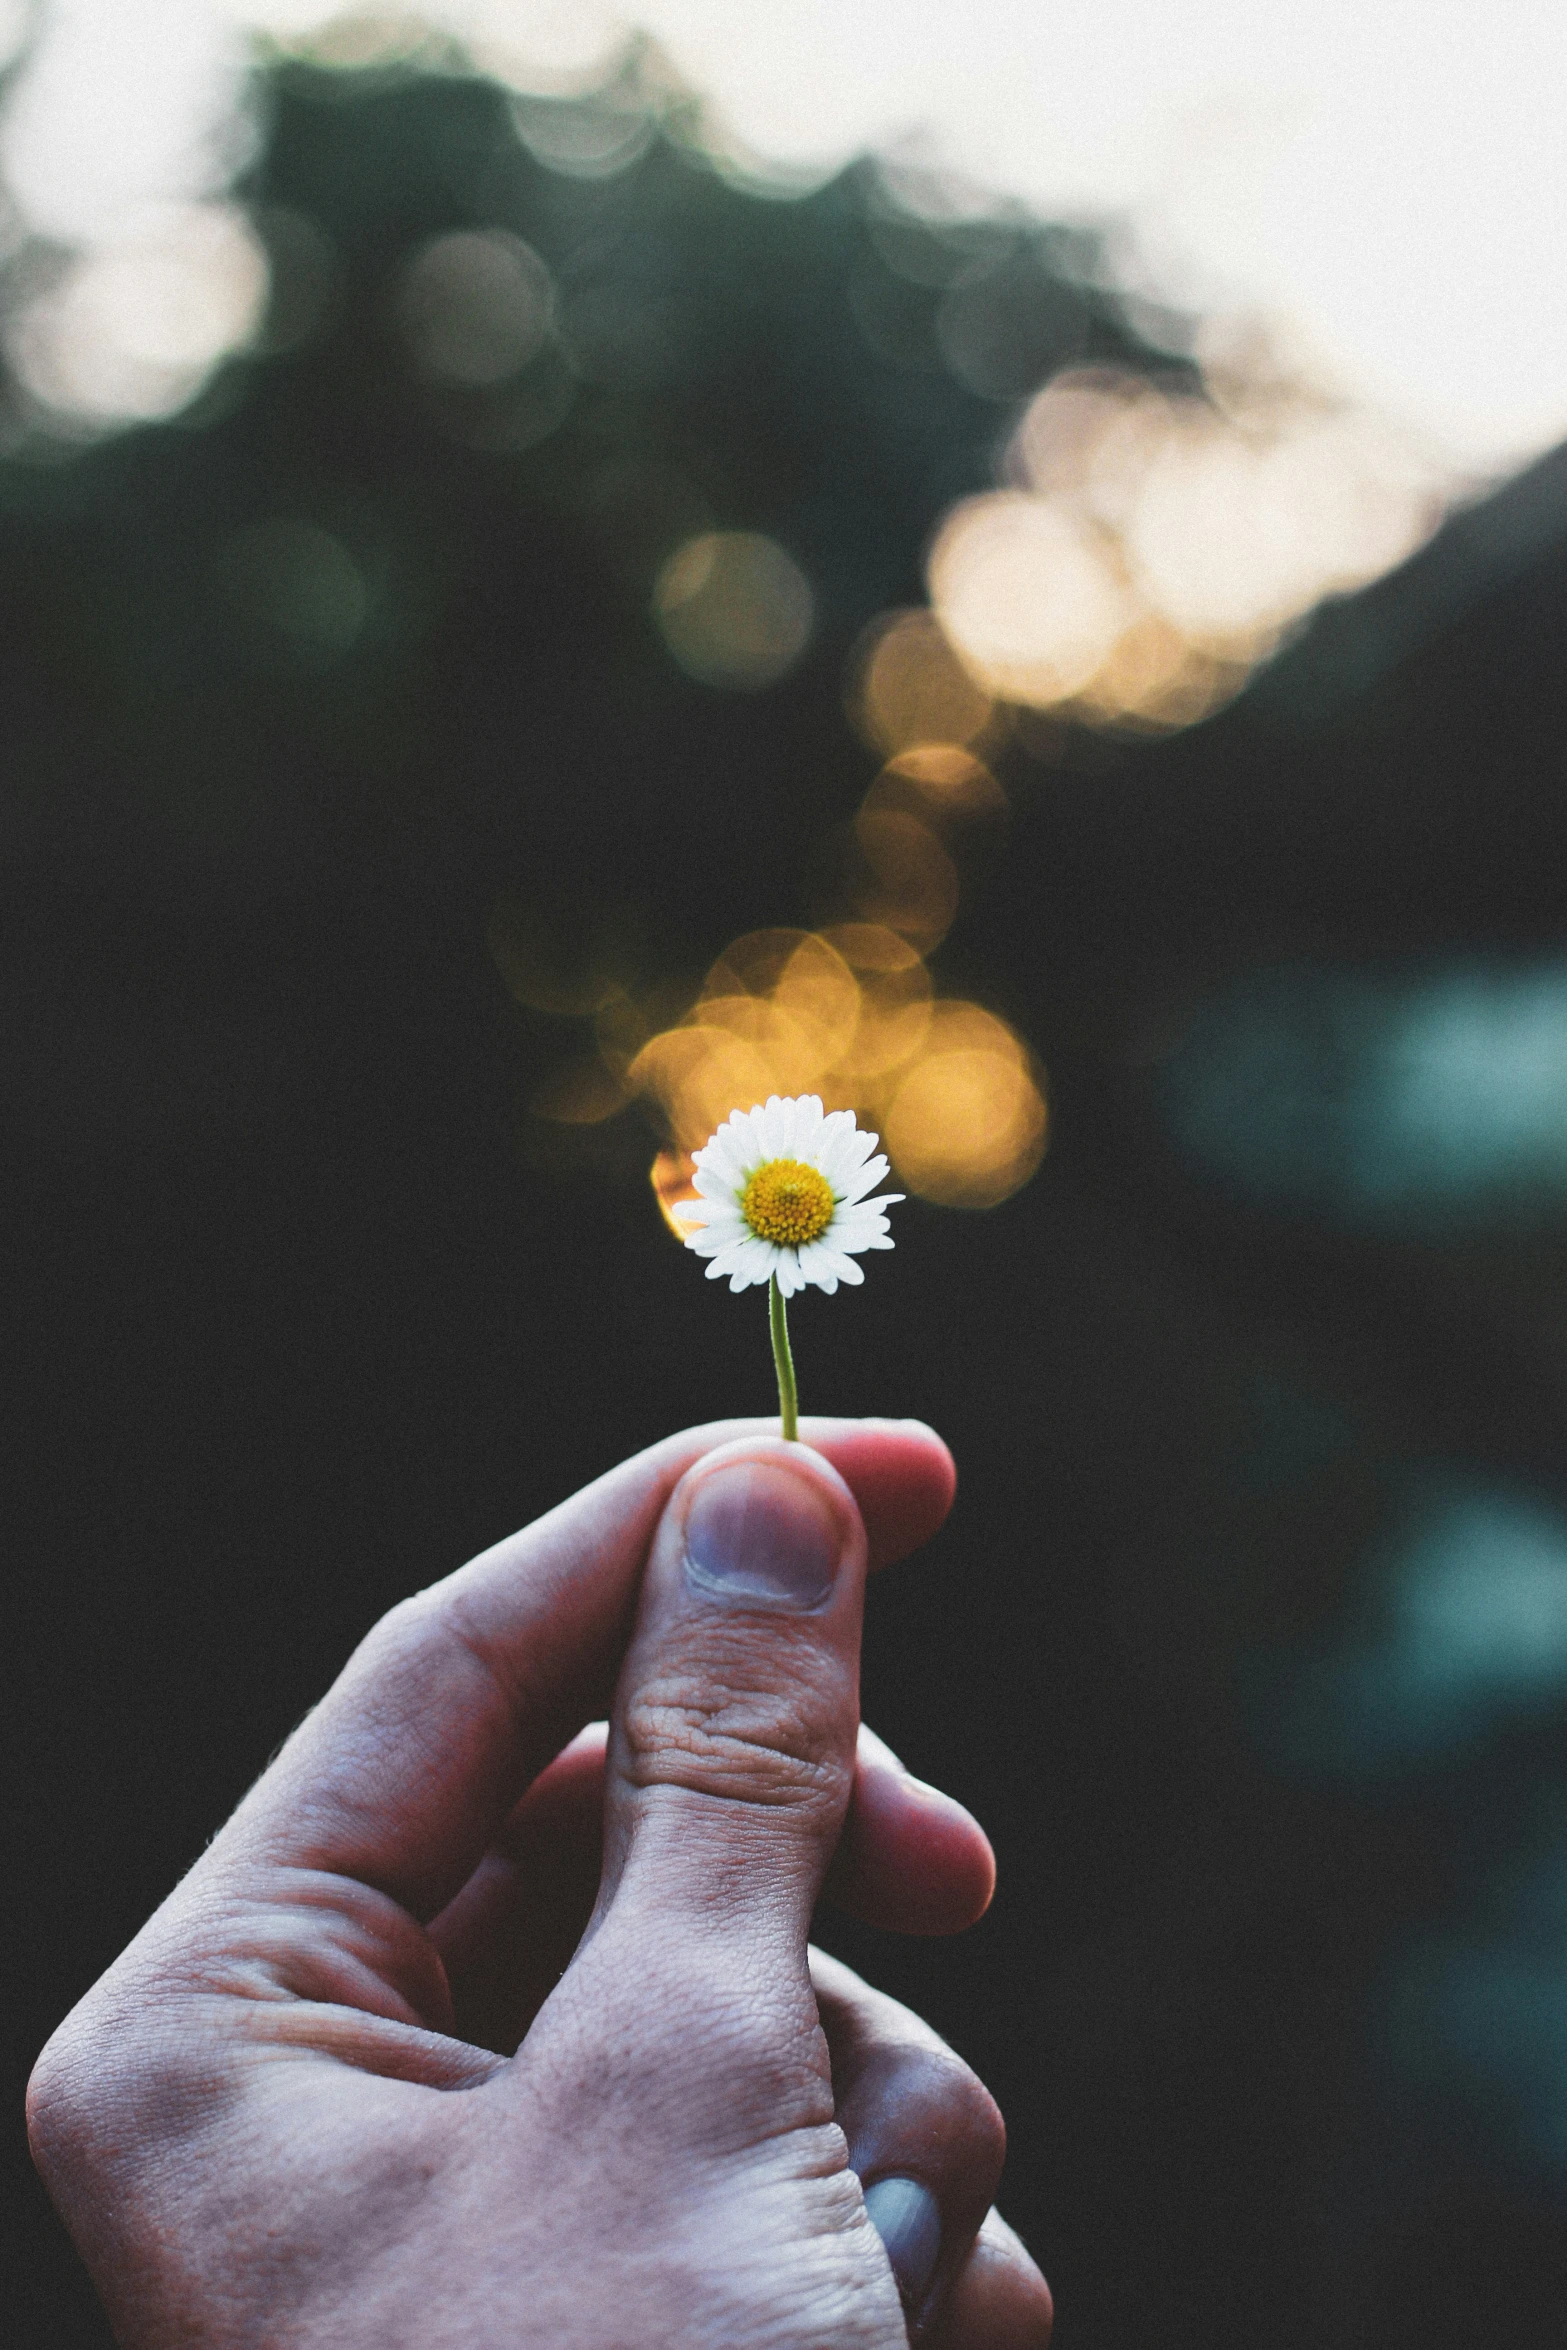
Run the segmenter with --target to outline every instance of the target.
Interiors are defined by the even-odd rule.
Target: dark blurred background
[[[965,283],[991,286],[960,367],[935,336],[943,268],[891,267],[885,194],[858,168],[792,203],[747,190],[664,132],[597,175],[549,167],[493,86],[455,72],[331,76],[285,66],[267,82],[261,148],[240,190],[273,269],[258,341],[174,419],[72,445],[14,431],[0,469],[7,1305],[11,1342],[12,2115],[32,2053],[172,1884],[377,1613],[676,1425],[770,1403],[757,1302],[709,1289],[663,1230],[648,1182],[657,1107],[558,1106],[585,1049],[579,977],[598,955],[657,1028],[737,935],[844,911],[835,856],[888,751],[844,703],[867,628],[925,603],[924,558],[954,500],[989,491],[1021,401],[1066,367],[1192,392],[1190,367],[1132,329],[1064,234],[1014,219],[963,229]],[[1037,1054],[1052,1125],[1039,1172],[987,1211],[912,1200],[865,1290],[796,1310],[806,1408],[923,1415],[952,1441],[963,1483],[950,1529],[872,1595],[865,1711],[910,1764],[977,1810],[1001,1859],[993,1913],[961,1942],[912,1946],[828,1919],[822,1938],[931,2018],[992,2084],[1012,2127],[1004,2203],[1056,2288],[1061,2350],[1410,2350],[1440,2338],[1555,2344],[1567,2271],[1567,794],[1567,472],[1548,457],[1360,596],[1335,602],[1200,724],[992,713],[979,745],[1008,805],[957,849],[962,901],[931,968]],[[774,680],[707,669],[652,613],[671,551],[711,530],[764,536],[809,584],[810,633]],[[432,381],[410,254],[499,229],[548,274],[558,333]],[[85,2348],[108,2337],[15,2129],[16,2338]]]

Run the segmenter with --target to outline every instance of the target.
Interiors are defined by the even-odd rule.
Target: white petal
[[[815,1164],[818,1155],[821,1131],[824,1121],[820,1098],[813,1094],[796,1098],[794,1109],[793,1155]]]
[[[825,1147],[841,1150],[852,1146],[859,1132],[853,1111],[835,1112],[824,1121],[822,1140]]]
[[[885,1228],[873,1223],[857,1224],[850,1221],[836,1221],[824,1238],[826,1244],[848,1253],[856,1253],[872,1245]]]
[[[700,1188],[709,1180],[732,1189],[739,1183],[743,1162],[743,1153],[737,1140],[726,1128],[720,1130],[710,1143],[694,1157],[695,1180]]]
[[[861,1285],[864,1279],[863,1270],[846,1254],[836,1249],[824,1248],[833,1272],[842,1280],[852,1285]]]
[[[897,1203],[903,1195],[882,1195],[877,1199],[855,1203],[845,1203],[840,1206],[829,1230],[835,1236],[840,1229],[857,1229],[867,1218],[876,1229],[886,1230],[886,1206]]]
[[[767,1276],[766,1269],[759,1270],[747,1260],[732,1256],[716,1261],[709,1268],[709,1277],[728,1276],[732,1294],[737,1294],[751,1286],[765,1283]]]
[[[799,1251],[800,1268],[803,1281],[813,1283],[829,1295],[835,1293],[839,1278],[833,1252],[822,1240],[807,1245]]]
[[[868,1217],[885,1218],[887,1204],[895,1204],[899,1195],[879,1195],[874,1199],[839,1202],[834,1221],[852,1223]]]
[[[738,1245],[750,1237],[748,1227],[737,1220],[726,1220],[723,1224],[697,1229],[685,1243],[696,1253],[705,1257],[715,1256]]]
[[[869,1245],[893,1246],[885,1217],[881,1212],[860,1210],[850,1212],[835,1221],[823,1237],[832,1245],[858,1248]]]
[[[772,1146],[776,1155],[782,1157],[797,1157],[796,1137],[798,1121],[797,1106],[794,1098],[775,1098],[770,1107],[773,1113],[773,1123],[771,1128]]]
[[[876,1139],[874,1135],[857,1132],[844,1140],[835,1156],[833,1176],[834,1186],[841,1193],[850,1190],[873,1152]]]
[[[759,1157],[765,1155],[763,1136],[765,1113],[760,1105],[754,1105],[750,1110],[733,1113],[729,1123],[729,1140],[735,1163],[742,1167],[753,1165]]]
[[[773,1269],[781,1293],[786,1299],[800,1291],[805,1284],[805,1276],[801,1269],[798,1251],[780,1249],[777,1262]]]
[[[757,1254],[760,1246],[749,1233],[743,1232],[714,1254],[713,1266],[719,1274],[732,1276],[744,1272],[746,1283],[766,1279],[770,1268],[766,1253]]]
[[[841,1186],[840,1195],[849,1204],[858,1203],[885,1178],[889,1170],[889,1163],[884,1156],[876,1156],[855,1172],[850,1179]]]

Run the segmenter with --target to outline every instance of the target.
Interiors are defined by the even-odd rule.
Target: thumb
[[[733,1962],[791,1963],[804,1983],[810,1915],[843,1826],[854,1776],[866,1537],[855,1499],[834,1466],[803,1443],[748,1436],[712,1452],[688,1472],[671,1495],[652,1544],[635,1628],[615,1695],[606,1778],[606,1853],[598,1921],[633,1927],[640,1945],[721,1936]]]

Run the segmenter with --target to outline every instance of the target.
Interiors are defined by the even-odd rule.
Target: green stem
[[[769,1281],[769,1314],[772,1345],[778,1384],[783,1438],[790,1441],[798,1441],[798,1401],[796,1380],[788,1333],[786,1302],[775,1275]]]

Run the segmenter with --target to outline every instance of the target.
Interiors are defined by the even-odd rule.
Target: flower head
[[[905,1195],[867,1196],[888,1173],[887,1158],[873,1155],[878,1137],[858,1130],[852,1110],[824,1114],[819,1097],[771,1098],[765,1106],[732,1113],[693,1160],[698,1200],[677,1208],[689,1248],[709,1259],[708,1278],[728,1277],[733,1293],[774,1278],[784,1298],[812,1283],[831,1295],[841,1280],[858,1285],[865,1276],[853,1258],[867,1249],[893,1247],[884,1210]]]

